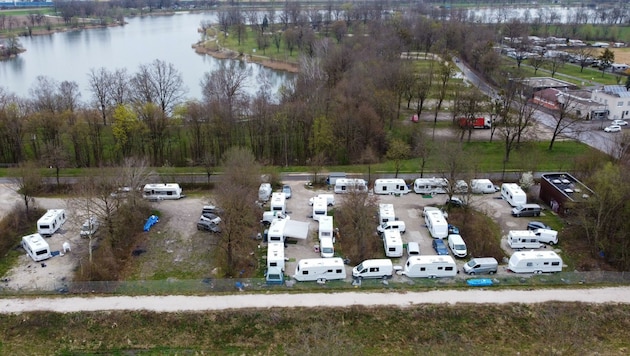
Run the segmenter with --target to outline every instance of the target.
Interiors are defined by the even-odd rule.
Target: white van
[[[386,230],[383,235],[383,240],[386,257],[402,257],[403,253],[403,245],[402,238],[398,230]]]
[[[469,275],[482,274],[488,273],[489,274],[493,274],[497,272],[498,268],[498,263],[496,259],[491,257],[486,258],[474,258],[467,262],[463,267],[463,271]]]
[[[454,277],[457,273],[457,267],[455,262],[451,256],[441,256],[427,255],[425,256],[415,256],[409,257],[404,267],[402,274],[409,277],[418,278]]]
[[[49,237],[59,230],[66,220],[66,213],[64,209],[50,209],[38,220],[37,225],[37,233],[44,237]]]
[[[283,272],[285,268],[285,261],[284,244],[282,243],[273,242],[268,244],[267,249],[267,268],[275,267],[279,267]]]
[[[520,251],[515,253],[509,258],[508,269],[509,270],[516,273],[535,273],[537,274],[545,272],[562,272],[563,261],[554,251]]]
[[[418,243],[416,242],[408,242],[407,247],[407,252],[409,257],[414,256],[420,255],[420,247]]]
[[[433,238],[446,238],[448,235],[448,224],[446,220],[440,211],[430,210],[425,213],[425,223],[430,233]]]
[[[374,183],[374,194],[405,194],[409,193],[409,189],[404,179],[397,178],[395,179],[376,179]]]
[[[321,216],[326,216],[328,211],[327,212],[328,206],[325,198],[319,196],[315,198],[313,205],[313,211],[312,216],[315,221],[319,221]]]
[[[541,247],[540,241],[534,232],[530,230],[511,230],[508,234],[507,240],[510,247],[514,249],[537,249]]]
[[[342,280],[346,278],[346,270],[342,259],[338,257],[336,258],[323,258],[303,259],[298,262],[293,277],[296,281],[338,280]]]
[[[379,225],[385,223],[389,221],[396,221],[394,208],[393,204],[386,204],[382,203],[380,204],[379,205]]]
[[[23,248],[30,257],[36,262],[42,261],[52,257],[51,252],[49,245],[39,233],[28,235],[22,237],[21,244]]]
[[[546,243],[550,245],[554,245],[558,243],[558,238],[557,236],[558,232],[554,230],[544,229],[536,229],[538,230],[534,230],[534,232],[538,239],[540,243]]]
[[[330,258],[334,257],[334,249],[333,238],[331,237],[323,237],[325,238],[321,238],[319,243],[320,247],[320,254],[322,258]]]
[[[354,278],[362,279],[367,278],[391,278],[393,275],[393,265],[390,259],[370,259],[364,261],[360,264],[354,267],[352,273]]]
[[[286,213],[286,197],[285,193],[281,192],[275,192],[271,194],[270,207],[270,211],[283,214]]]
[[[258,200],[262,202],[265,202],[269,200],[272,193],[272,188],[270,183],[262,183],[259,188],[258,195]]]
[[[334,187],[334,193],[346,193],[352,191],[367,192],[367,184],[365,180],[361,179],[340,178],[336,180]]]
[[[471,192],[475,194],[491,194],[496,192],[495,186],[491,180],[487,179],[472,179],[471,182],[470,186],[471,188]]]
[[[511,206],[516,207],[520,205],[523,205],[527,203],[527,198],[526,194],[517,184],[513,183],[504,183],[501,187],[501,194],[502,198],[508,202]]]
[[[458,234],[449,234],[448,237],[448,245],[451,250],[452,251],[454,256],[462,258],[467,256],[467,248],[465,243],[461,236]]]
[[[394,221],[388,221],[383,223],[377,227],[377,233],[380,235],[384,233],[385,231],[390,230],[397,230],[402,234],[404,234],[406,230],[406,225],[404,221],[396,220]]]

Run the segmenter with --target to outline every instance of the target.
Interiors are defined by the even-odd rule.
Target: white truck
[[[364,261],[360,264],[354,267],[352,271],[353,278],[361,279],[368,278],[391,278],[393,275],[393,265],[391,259],[370,259]]]

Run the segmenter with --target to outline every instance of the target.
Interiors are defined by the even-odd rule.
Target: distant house
[[[562,215],[566,215],[574,205],[586,201],[594,194],[593,191],[568,173],[564,172],[560,173],[546,173],[541,175],[540,189],[539,198],[543,201],[555,212]]]
[[[609,119],[613,120],[620,119],[626,119],[630,118],[630,92],[623,85],[606,85],[592,92],[591,99],[595,102],[605,106],[609,112]]]
[[[561,90],[553,88],[547,88],[534,93],[531,102],[551,110],[559,110],[566,104],[566,111],[571,114],[584,120],[600,119],[607,118],[608,111],[605,106],[591,100],[591,93],[584,90]]]

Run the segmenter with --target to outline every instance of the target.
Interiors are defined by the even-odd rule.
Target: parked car
[[[91,218],[84,220],[86,221],[82,224],[80,232],[80,236],[85,237],[83,236],[87,237],[91,236],[96,233],[100,226],[98,219],[95,217],[91,217]]]
[[[453,225],[449,224],[448,225],[448,234],[459,234],[459,228]]]
[[[435,250],[438,255],[447,255],[449,254],[446,245],[442,239],[433,239],[432,245],[434,250]]]
[[[628,122],[624,120],[613,120],[611,124],[613,125],[620,126],[624,126],[628,125]]]
[[[604,131],[609,133],[616,132],[620,132],[621,130],[621,126],[617,125],[611,125],[605,128],[604,127]]]
[[[463,207],[466,205],[461,199],[456,197],[452,197],[445,202],[445,205],[455,207]]]
[[[286,199],[290,199],[292,195],[292,190],[290,186],[288,185],[283,185],[282,190],[282,191],[285,195]]]
[[[197,224],[197,229],[200,231],[205,231],[215,233],[220,233],[222,228],[218,225],[212,222],[205,220],[200,219]]]
[[[512,209],[512,216],[517,217],[523,217],[540,216],[542,209],[540,205],[536,204],[524,204],[516,207]]]
[[[532,221],[528,223],[527,228],[529,230],[533,230],[542,229],[551,230],[551,227],[541,222],[537,221]]]
[[[217,215],[212,213],[202,213],[200,220],[202,220],[207,221],[212,223],[217,224],[221,222],[221,218]]]
[[[207,205],[202,207],[202,213],[209,213],[213,214],[218,215],[222,214],[224,211],[223,209],[214,205]]]

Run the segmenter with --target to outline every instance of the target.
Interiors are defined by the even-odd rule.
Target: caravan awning
[[[293,220],[287,220],[285,225],[283,234],[285,238],[293,238],[305,240],[308,236],[309,228],[309,222],[305,222]]]

